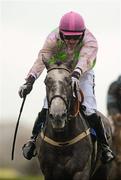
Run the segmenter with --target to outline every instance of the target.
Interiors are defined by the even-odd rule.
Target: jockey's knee
[[[96,113],[96,109],[89,108],[85,107],[84,110],[84,114],[87,116],[91,116],[91,115]]]

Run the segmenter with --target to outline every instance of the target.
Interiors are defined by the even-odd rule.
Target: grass
[[[0,180],[43,180],[45,179],[39,176],[21,176],[23,177],[10,178],[4,178],[0,177]]]
[[[16,170],[12,169],[2,168],[4,169],[0,168],[0,180],[43,180],[45,179],[41,176],[21,176]]]

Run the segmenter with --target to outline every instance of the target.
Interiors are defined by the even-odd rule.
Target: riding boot
[[[22,148],[23,152],[23,156],[27,159],[29,160],[33,157],[36,156],[36,151],[35,153],[36,148],[35,141],[36,143],[36,139],[39,133],[44,126],[46,119],[46,115],[47,109],[42,108],[44,109],[41,110],[41,112],[39,112],[35,122],[34,125],[32,132],[32,135],[29,141],[25,144],[24,145]]]
[[[112,151],[109,146],[105,131],[104,125],[102,121],[100,116],[99,116],[95,113],[87,117],[88,122],[91,127],[94,128],[95,131],[97,136],[97,140],[101,147],[102,153],[101,161],[104,163],[108,163],[112,161],[114,159],[114,155]]]

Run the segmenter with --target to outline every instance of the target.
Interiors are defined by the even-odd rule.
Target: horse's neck
[[[76,136],[83,132],[85,129],[82,119],[78,116],[79,117],[71,118],[66,126],[63,130],[64,131],[57,132],[59,131],[55,131],[52,127],[50,121],[48,124],[46,130],[46,135],[51,138],[58,141],[63,141],[68,140],[75,137]]]

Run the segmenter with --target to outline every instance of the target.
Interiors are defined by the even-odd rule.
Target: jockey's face
[[[68,35],[68,36],[63,35],[64,40],[66,44],[68,47],[73,49],[78,43],[80,40],[81,36],[80,35],[72,36]]]

